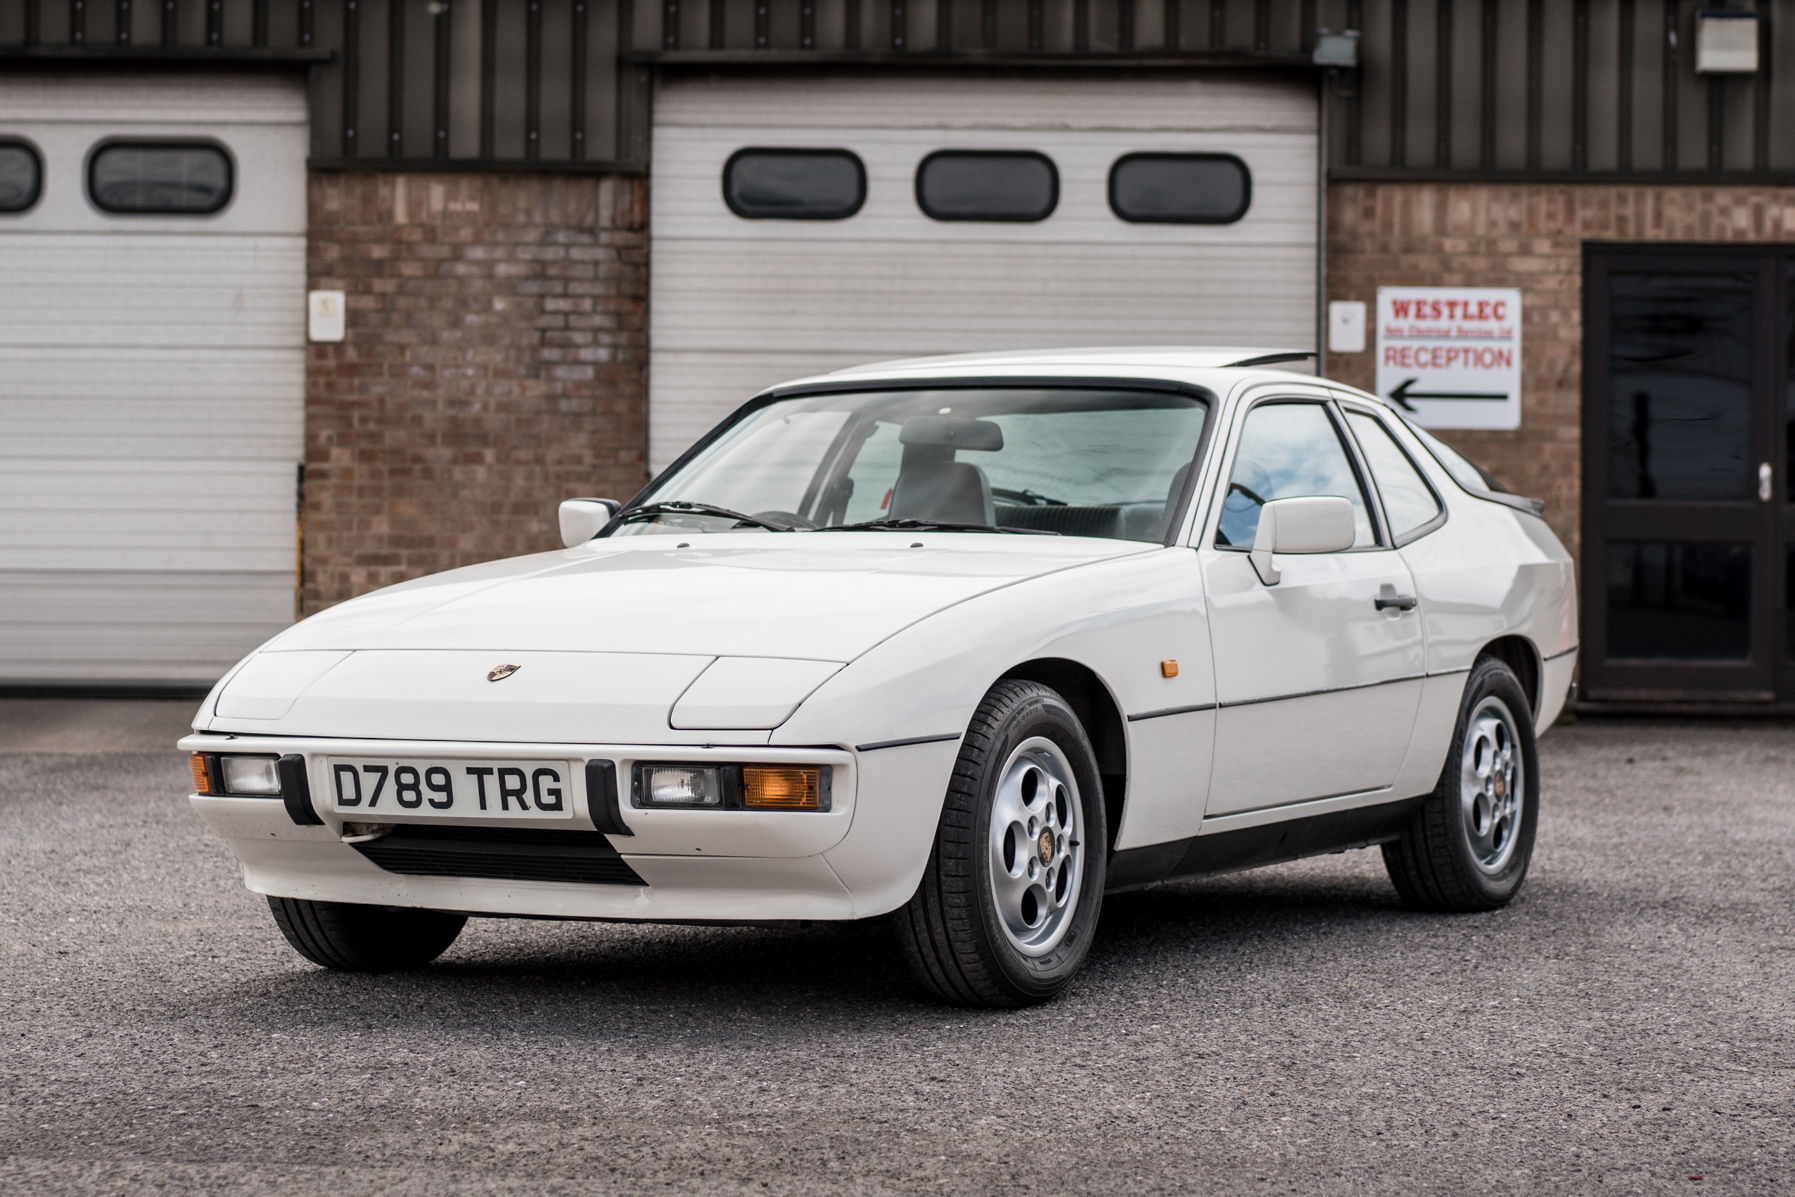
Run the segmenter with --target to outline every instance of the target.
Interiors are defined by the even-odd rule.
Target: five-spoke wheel
[[[1460,785],[1462,815],[1472,856],[1479,869],[1491,875],[1499,875],[1511,859],[1519,839],[1520,793],[1523,766],[1517,748],[1518,735],[1513,715],[1499,697],[1492,695],[1484,697],[1470,716],[1461,754]]]
[[[1017,747],[1005,762],[994,799],[988,837],[991,893],[1005,932],[1020,952],[1038,956],[1057,945],[1069,924],[1082,876],[1083,846],[1081,841],[1078,788],[1070,762],[1051,740],[1034,736]]]
[[[1451,750],[1434,792],[1421,802],[1397,840],[1383,846],[1389,876],[1407,906],[1436,911],[1492,910],[1508,903],[1520,889],[1530,863],[1538,815],[1537,761],[1529,698],[1512,667],[1494,655],[1478,659],[1466,680]]]
[[[941,998],[965,1005],[1014,1006],[1045,1000],[1060,992],[1084,962],[1100,912],[1107,859],[1107,819],[1096,755],[1076,713],[1060,693],[1038,682],[1008,679],[994,685],[977,709],[962,740],[927,867],[911,901],[893,915],[901,945],[920,981]]]

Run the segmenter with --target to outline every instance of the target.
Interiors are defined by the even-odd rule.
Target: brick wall
[[[309,179],[309,287],[347,291],[347,335],[343,343],[310,345],[307,370],[304,607],[307,614],[381,586],[456,566],[559,546],[554,507],[561,498],[585,495],[627,498],[644,484],[647,259],[646,182],[640,179],[480,174],[318,173]]]
[[[1328,298],[1364,301],[1373,316],[1378,285],[1518,287],[1523,293],[1523,425],[1513,432],[1469,431],[1439,433],[1517,492],[1546,499],[1548,520],[1574,554],[1579,542],[1582,311],[1581,256],[1584,241],[1697,242],[1795,241],[1795,188],[1577,185],[1480,185],[1367,183],[1330,185],[1328,221]],[[1364,354],[1328,354],[1326,373],[1369,391],[1375,385],[1374,334]]]

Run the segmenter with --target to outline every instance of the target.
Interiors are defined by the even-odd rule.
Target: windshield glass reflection
[[[899,390],[808,396],[777,401],[748,415],[649,493],[610,531],[612,536],[744,531],[811,531],[851,527],[985,531],[1161,541],[1177,511],[1209,410],[1204,400],[1184,393],[1118,389],[1050,387]]]

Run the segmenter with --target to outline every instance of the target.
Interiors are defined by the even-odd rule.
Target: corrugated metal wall
[[[639,169],[647,162],[648,78],[656,63],[758,59],[772,66],[796,57],[871,65],[882,59],[978,58],[1018,63],[1064,57],[1183,61],[1191,70],[1254,60],[1300,61],[1309,55],[1315,29],[1362,29],[1364,70],[1334,77],[1329,161],[1343,177],[1684,172],[1795,172],[1795,0],[1762,0],[1764,66],[1752,76],[1698,76],[1693,69],[1697,0],[658,0],[164,0],[136,5],[75,0],[0,0],[0,59],[34,53],[320,54],[312,89],[314,163],[531,164],[537,169]]]
[[[1307,348],[1314,346],[1318,247],[1316,112],[1308,79],[1185,77],[1159,73],[998,76],[853,72],[799,78],[701,73],[666,81],[657,93],[655,182],[651,190],[651,465],[660,467],[764,385],[879,358],[1012,348],[1205,343]],[[724,206],[720,176],[730,153],[747,146],[846,147],[865,162],[868,198],[859,213],[839,221],[743,220]],[[1039,223],[939,222],[919,210],[912,181],[922,158],[942,148],[1021,149],[1047,154],[1059,172],[1059,206]],[[1242,220],[1222,225],[1131,224],[1110,212],[1107,177],[1116,158],[1136,150],[1235,153],[1253,172],[1252,203]]]

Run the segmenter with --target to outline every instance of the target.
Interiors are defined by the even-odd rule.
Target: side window
[[[42,168],[40,159],[32,146],[21,140],[0,140],[0,213],[19,213],[30,209],[37,201],[41,192]]]
[[[1251,177],[1243,161],[1231,154],[1195,153],[1132,153],[1117,160],[1109,175],[1109,201],[1113,212],[1122,220],[1133,223],[1228,224],[1243,218],[1251,202]]]
[[[221,147],[203,142],[116,142],[101,146],[89,160],[88,184],[91,201],[105,212],[121,214],[204,215],[220,211],[231,199],[234,183],[232,161]]]
[[[1441,512],[1439,501],[1410,459],[1379,420],[1368,414],[1354,411],[1348,413],[1349,424],[1365,456],[1388,518],[1392,537],[1399,543],[1403,537],[1435,519]]]
[[[1260,510],[1266,502],[1281,498],[1332,495],[1346,498],[1353,504],[1355,524],[1354,548],[1375,545],[1376,541],[1364,493],[1336,427],[1325,408],[1316,402],[1265,403],[1250,410],[1243,428],[1218,529],[1217,545],[1251,547],[1258,527]]]
[[[724,166],[722,185],[725,202],[734,214],[745,219],[828,220],[846,219],[859,211],[866,198],[866,172],[859,157],[844,149],[746,148],[733,153]]]
[[[915,179],[916,202],[927,216],[940,221],[1032,222],[1046,219],[1057,206],[1059,183],[1057,169],[1049,157],[1033,151],[971,151],[945,150],[929,154],[918,167]]]

